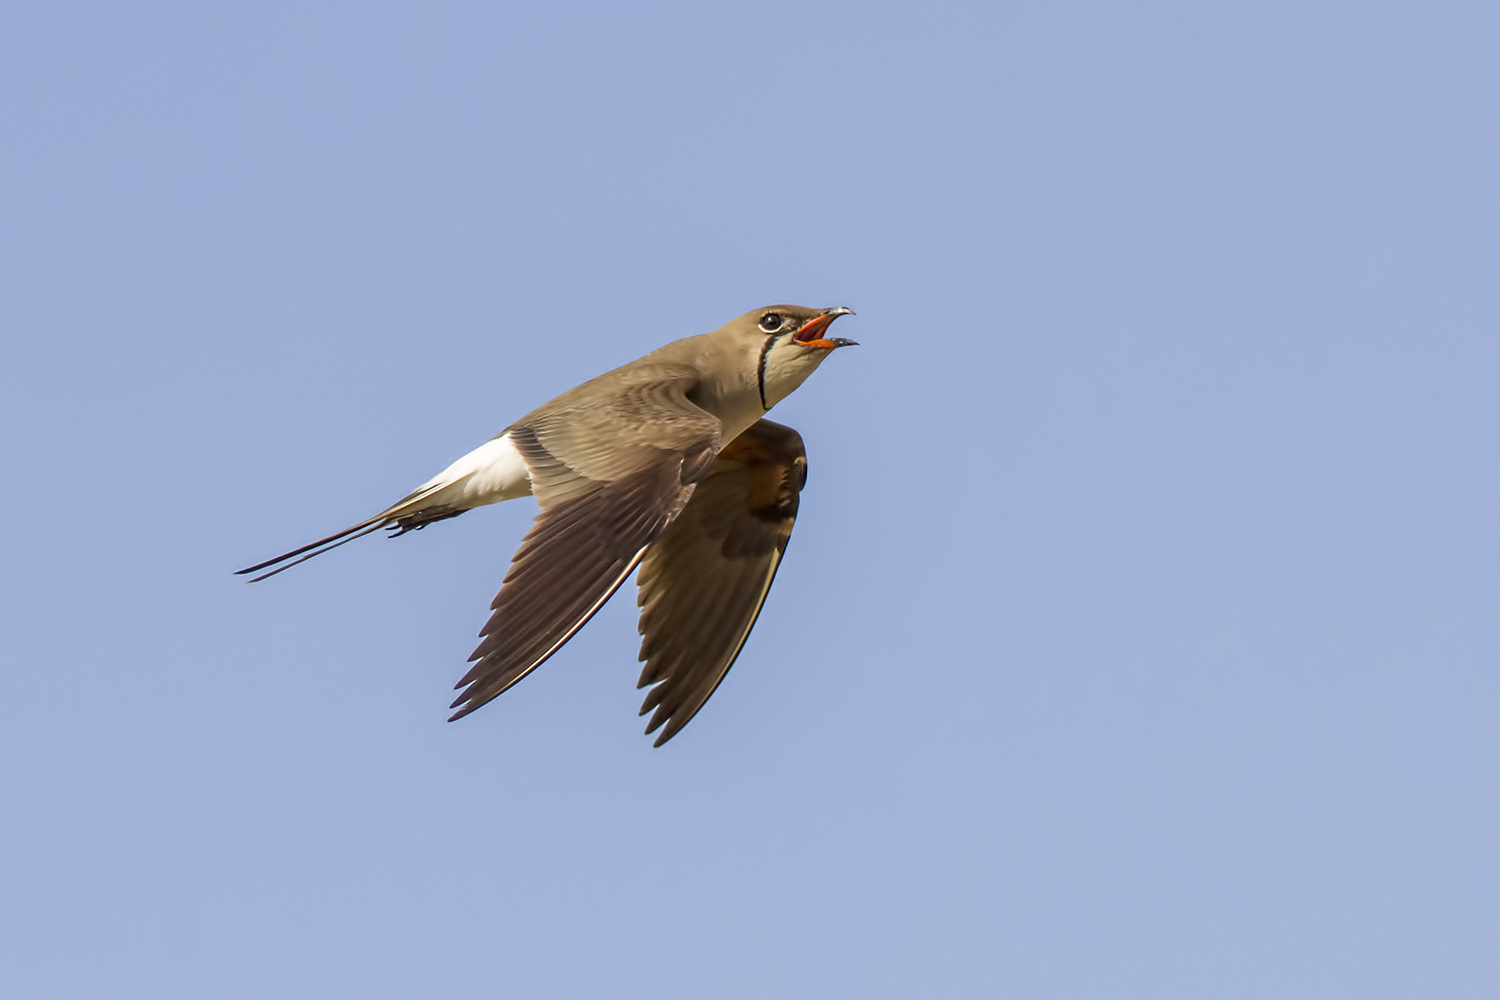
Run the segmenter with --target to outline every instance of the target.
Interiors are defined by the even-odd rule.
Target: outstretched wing
[[[720,421],[687,399],[697,375],[684,365],[649,364],[621,369],[570,391],[508,429],[530,472],[533,488],[542,509],[513,560],[470,661],[474,664],[455,687],[464,689],[452,705],[457,720],[498,696],[548,659],[590,619],[627,578],[692,494],[693,484],[709,469],[719,445]]]
[[[645,732],[666,726],[653,745],[661,746],[687,724],[712,694],[737,658],[760,612],[790,537],[806,475],[806,456],[800,436],[791,428],[763,419],[725,446],[681,513],[645,556],[639,576],[640,632],[644,637],[639,658],[645,663],[638,686],[656,685],[647,695],[640,714],[655,710]]]

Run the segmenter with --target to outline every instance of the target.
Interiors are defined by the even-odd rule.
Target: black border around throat
[[[765,377],[769,353],[779,338],[779,336],[768,336],[760,352],[758,363],[758,386],[760,399],[764,412],[769,412],[769,405],[766,398],[765,387]]]

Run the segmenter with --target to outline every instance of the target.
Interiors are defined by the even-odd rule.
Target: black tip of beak
[[[845,338],[830,338],[830,342],[839,348],[851,346],[858,346],[858,342]]]

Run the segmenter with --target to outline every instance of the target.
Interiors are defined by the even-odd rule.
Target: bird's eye
[[[761,319],[759,325],[764,332],[773,333],[781,329],[784,324],[784,319],[779,313],[771,312],[764,315]]]

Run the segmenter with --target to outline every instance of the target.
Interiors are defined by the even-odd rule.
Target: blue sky
[[[7,334],[0,381],[6,534],[0,614],[0,993],[40,997],[411,997],[463,991],[514,997],[1493,997],[1500,986],[1499,744],[1499,396],[1500,152],[1497,8],[1476,4],[615,5],[31,4],[0,25],[0,311]],[[366,517],[553,394],[668,341],[777,301],[854,307],[840,333],[859,339],[774,413],[806,438],[810,479],[785,565],[745,655],[699,718],[662,751],[639,733],[633,599],[618,599],[544,669],[462,724],[444,722],[453,684],[533,509],[527,500],[475,512],[392,543],[372,537],[254,588],[230,571]]]

